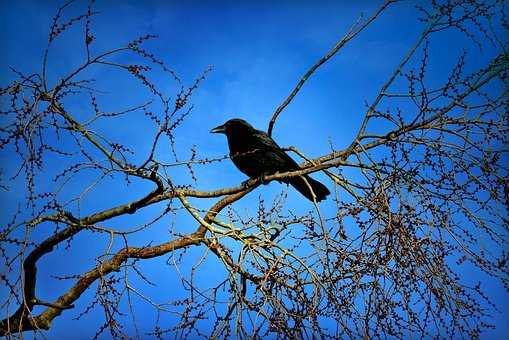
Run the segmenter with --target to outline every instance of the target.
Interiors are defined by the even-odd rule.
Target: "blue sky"
[[[368,16],[381,3],[376,1],[325,1],[320,3],[300,1],[222,1],[218,2],[206,1],[99,1],[96,8],[101,14],[93,18],[93,33],[97,37],[92,46],[92,52],[122,45],[136,37],[148,33],[157,34],[160,38],[147,44],[150,50],[173,68],[188,86],[211,64],[214,68],[192,98],[194,110],[178,134],[179,156],[184,159],[190,156],[192,145],[196,145],[201,158],[225,155],[227,146],[224,136],[208,134],[210,129],[233,117],[242,117],[260,129],[265,129],[274,110],[287,95],[304,72],[335,43],[363,11]],[[278,120],[273,135],[281,146],[294,145],[311,157],[320,155],[332,145],[338,149],[349,144],[356,132],[367,103],[374,99],[379,89],[417,37],[422,27],[415,20],[415,12],[410,2],[404,2],[392,8],[314,75]],[[1,83],[3,87],[13,76],[6,68],[12,66],[27,73],[39,70],[51,20],[60,1],[34,1],[0,2],[0,37],[3,47],[0,56]],[[108,240],[90,233],[76,237],[72,251],[61,249],[41,260],[40,276],[44,277],[56,270],[61,273],[79,273],[90,268],[97,253],[106,247]],[[118,73],[96,68],[87,74],[98,79],[98,88],[108,93],[97,98],[104,110],[121,109],[144,101],[148,94],[134,82],[120,77]],[[84,214],[138,197],[152,187],[143,183],[134,183],[128,190],[112,180],[103,187],[95,189],[83,201],[79,213]],[[83,61],[81,29],[72,29],[57,42],[50,53],[49,76],[55,81],[59,73],[68,71]],[[461,53],[464,46],[473,47],[463,37],[445,36],[432,45],[430,82],[440,81],[451,64],[440,60],[452,60]],[[225,186],[234,186],[246,179],[231,163],[220,163],[198,168],[198,187],[205,190]],[[153,126],[140,120],[133,124],[101,125],[97,129],[107,131],[117,141],[127,141],[137,150],[146,150],[154,133]],[[166,259],[146,261],[143,267],[153,281],[163,285],[143,288],[155,295],[181,295],[179,278],[166,266],[160,270]],[[102,313],[88,315],[81,321],[71,321],[90,301],[89,291],[81,299],[74,310],[68,311],[54,321],[49,337],[61,337],[99,322]],[[21,183],[12,182],[13,192],[0,194],[2,208],[1,222],[7,221],[23,195]],[[168,226],[163,224],[134,240],[133,244],[140,245],[168,238]],[[509,311],[508,304],[501,301],[501,313],[494,315],[498,328],[488,333],[487,338],[496,338],[509,332],[509,325],[503,318]],[[143,210],[142,216],[120,218],[114,221],[128,228],[157,215],[163,205]],[[41,278],[37,288],[49,300],[69,284],[59,281],[46,281]],[[280,184],[272,183],[257,189],[250,199],[256,201],[259,194],[270,200],[282,190]],[[474,68],[494,56],[490,49],[475,53],[469,60],[468,67]],[[174,93],[175,85],[170,78],[155,74],[155,82],[167,93]],[[313,209],[304,205],[296,193],[289,190],[289,208],[297,210]],[[175,169],[173,176],[188,184],[193,184],[185,170]],[[211,261],[209,269],[201,275],[222,275],[221,267]],[[497,300],[507,300],[507,296],[497,284],[490,291]],[[86,115],[88,110],[77,102],[70,105],[78,115]],[[188,232],[191,221],[180,218],[177,229]],[[192,264],[203,251],[190,250],[187,261]],[[87,6],[79,2],[70,8],[69,13],[81,11]],[[8,170],[12,160],[2,154],[0,161]],[[167,149],[160,148],[160,159],[171,159]],[[47,226],[36,237],[51,235],[51,227]],[[85,184],[77,180],[69,188],[75,189]],[[213,201],[208,201],[197,205],[206,209]],[[140,318],[148,317],[140,303]],[[51,183],[41,178],[40,185],[49,187]],[[315,174],[315,178],[328,182],[324,175]],[[238,209],[249,209],[250,200]],[[95,331],[81,333],[88,339]],[[122,242],[116,242],[115,250],[122,246]],[[51,168],[59,165],[49,162]]]

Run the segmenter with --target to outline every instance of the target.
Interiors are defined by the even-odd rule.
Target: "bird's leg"
[[[271,181],[269,180],[265,180],[265,176],[271,175],[271,173],[270,173],[266,172],[268,173],[263,173],[257,177],[250,178],[242,182],[241,185],[247,188],[252,180],[256,180],[260,182],[261,184],[266,185]]]
[[[250,178],[246,180],[241,183],[242,186],[247,188],[249,186],[249,182],[252,180]]]
[[[266,185],[270,182],[270,180],[266,180],[265,178],[266,176],[274,174],[274,173],[267,172],[262,173],[259,177],[259,180],[261,184]],[[278,172],[275,173],[276,175]]]

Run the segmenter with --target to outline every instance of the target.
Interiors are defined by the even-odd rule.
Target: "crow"
[[[259,178],[263,176],[290,171],[299,170],[299,165],[283,150],[278,145],[269,135],[262,131],[256,129],[244,120],[240,119],[232,119],[221,125],[216,127],[209,132],[214,133],[221,133],[226,135],[228,142],[231,159],[238,169],[252,179]],[[313,193],[317,202],[324,200],[330,193],[326,186],[307,175],[282,179],[280,181],[291,185],[304,196],[311,201],[313,201]]]

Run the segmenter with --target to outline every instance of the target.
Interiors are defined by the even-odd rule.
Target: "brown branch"
[[[23,262],[23,291],[25,304],[19,307],[17,311],[10,317],[0,322],[0,333],[11,329],[12,325],[19,323],[25,326],[38,326],[39,324],[33,324],[25,319],[39,300],[37,299],[36,292],[37,268],[36,263],[41,257],[53,251],[55,246],[73,236],[88,226],[101,221],[130,212],[136,211],[139,207],[144,206],[155,196],[156,196],[162,191],[162,187],[159,187],[140,200],[87,217],[81,220],[67,217],[70,221],[68,227],[48,238],[34,249],[30,253]],[[69,306],[65,303],[57,302],[56,305],[63,306]],[[43,218],[39,221],[51,220],[51,218]]]
[[[91,284],[100,277],[119,270],[121,265],[129,259],[147,259],[161,256],[173,251],[205,242],[207,229],[204,225],[200,225],[194,233],[166,243],[151,247],[127,247],[122,249],[110,259],[103,262],[95,268],[83,275],[72,288],[62,295],[53,303],[43,303],[35,296],[36,267],[35,263],[41,256],[51,251],[55,245],[79,231],[80,225],[76,225],[68,228],[53,237],[49,238],[28,256],[24,263],[25,277],[25,296],[26,304],[20,306],[14,314],[5,319],[0,321],[0,336],[32,330],[41,329],[49,329],[53,319],[61,314],[64,309],[71,309],[72,305]],[[218,213],[227,206],[238,200],[251,191],[253,187],[223,198],[211,207],[203,219],[207,223],[211,223]],[[34,318],[30,315],[34,305],[45,305],[50,307],[45,311]],[[105,218],[108,214],[113,215],[115,211],[90,217],[89,221]],[[142,202],[145,198],[136,202]]]

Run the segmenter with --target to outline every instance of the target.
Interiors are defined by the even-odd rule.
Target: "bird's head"
[[[229,136],[236,134],[248,133],[254,129],[251,125],[244,120],[240,119],[231,119],[226,122],[222,125],[218,126],[214,128],[209,132],[214,133],[221,133]]]

